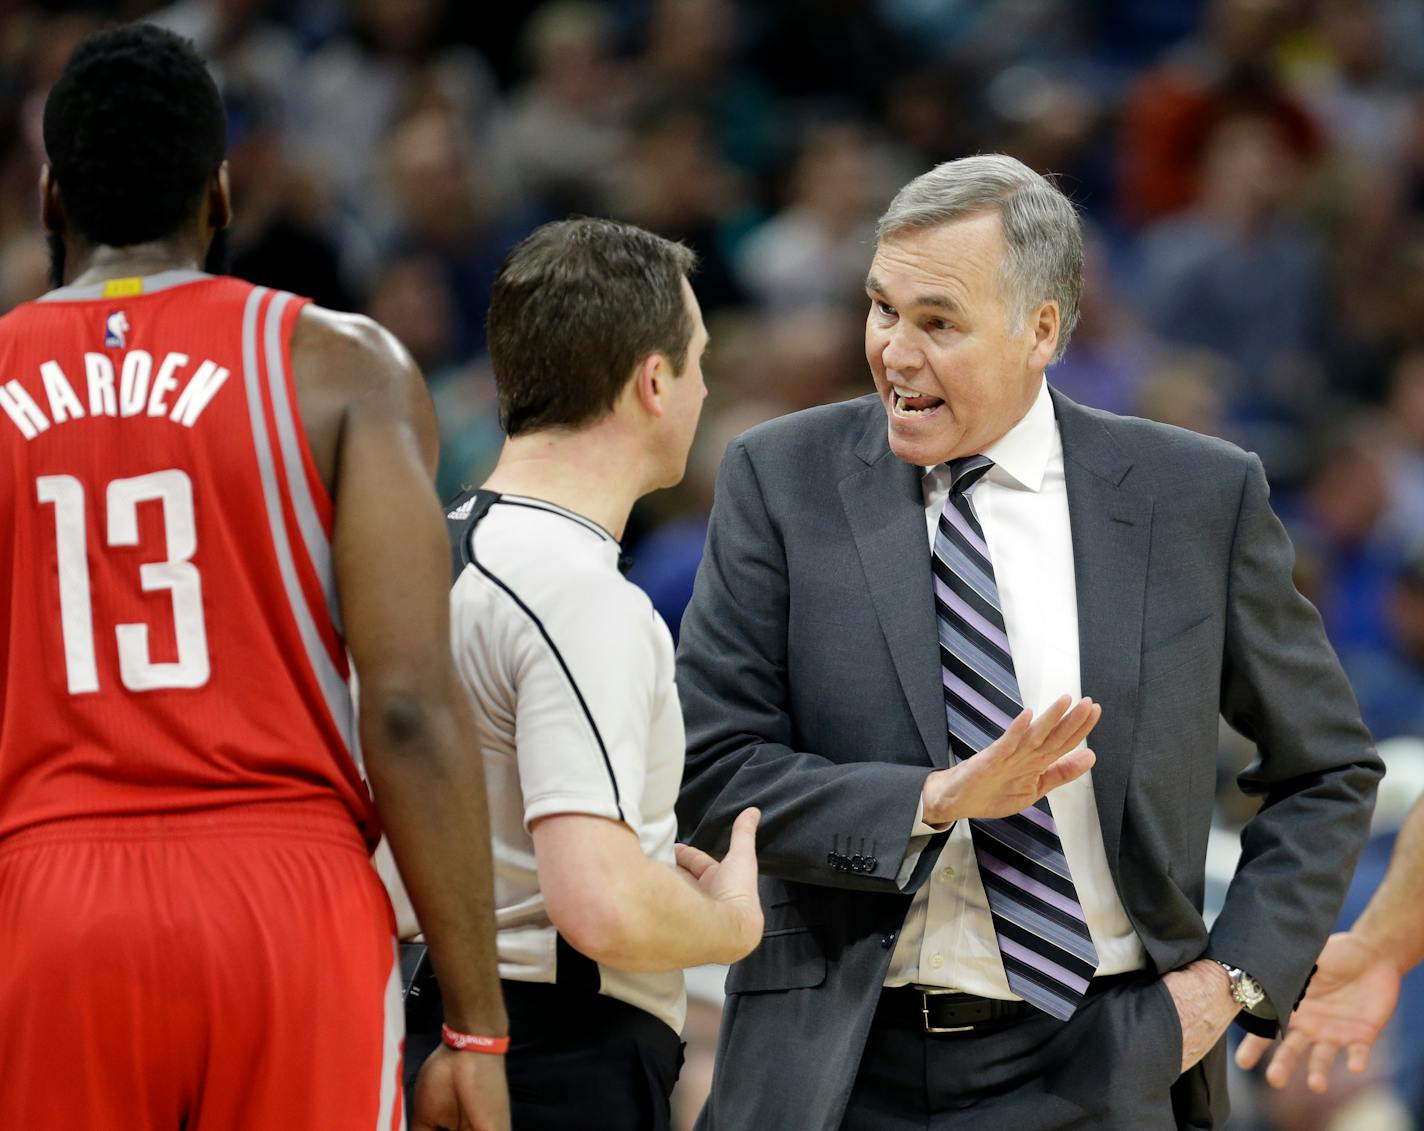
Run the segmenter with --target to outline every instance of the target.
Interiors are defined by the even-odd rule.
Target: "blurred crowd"
[[[35,219],[41,112],[47,87],[78,40],[105,21],[144,17],[191,37],[210,60],[229,104],[234,273],[377,317],[403,340],[428,376],[443,426],[442,493],[483,478],[501,441],[484,341],[484,314],[494,273],[509,247],[540,222],[576,213],[615,216],[688,243],[701,258],[695,283],[710,327],[709,400],[686,483],[642,504],[628,535],[634,574],[676,630],[699,557],[717,462],[728,438],[765,417],[870,391],[859,336],[874,220],[897,186],[938,161],[974,152],[1003,151],[1058,177],[1087,220],[1089,260],[1080,328],[1050,380],[1079,401],[1224,436],[1260,453],[1298,550],[1298,583],[1320,609],[1374,731],[1404,770],[1424,765],[1424,0],[561,0],[500,4],[437,0],[73,0],[0,6],[0,310],[47,290],[47,256]],[[1424,1125],[1424,985],[1407,992],[1400,1025],[1414,1028],[1379,1074],[1394,1087],[1307,1104],[1272,1098],[1246,1105],[1236,1127],[1325,1128],[1352,1102],[1351,1128]],[[1222,825],[1240,816],[1229,782],[1251,752],[1224,738]],[[1388,1123],[1393,1110],[1412,1109],[1414,1122]]]

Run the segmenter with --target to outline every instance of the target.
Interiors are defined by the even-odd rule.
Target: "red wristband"
[[[495,1055],[504,1055],[508,1050],[511,1039],[507,1036],[498,1038],[460,1033],[442,1023],[441,1035],[443,1044],[458,1051],[467,1051]]]

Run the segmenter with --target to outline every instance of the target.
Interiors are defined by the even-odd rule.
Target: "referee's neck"
[[[594,521],[621,541],[631,509],[636,500],[658,484],[649,485],[651,453],[639,450],[639,446],[607,430],[596,427],[582,430],[548,429],[507,439],[495,469],[482,486],[493,492],[542,499]]]

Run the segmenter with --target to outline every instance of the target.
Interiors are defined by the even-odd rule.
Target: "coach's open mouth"
[[[893,412],[898,416],[907,417],[919,417],[931,415],[944,404],[943,399],[922,393],[909,387],[891,384],[891,400]]]

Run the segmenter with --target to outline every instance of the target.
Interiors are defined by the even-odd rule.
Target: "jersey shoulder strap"
[[[452,585],[458,580],[465,568],[473,562],[474,558],[470,543],[474,529],[487,513],[491,506],[501,498],[498,493],[475,488],[465,490],[446,504],[445,515],[452,556]]]

